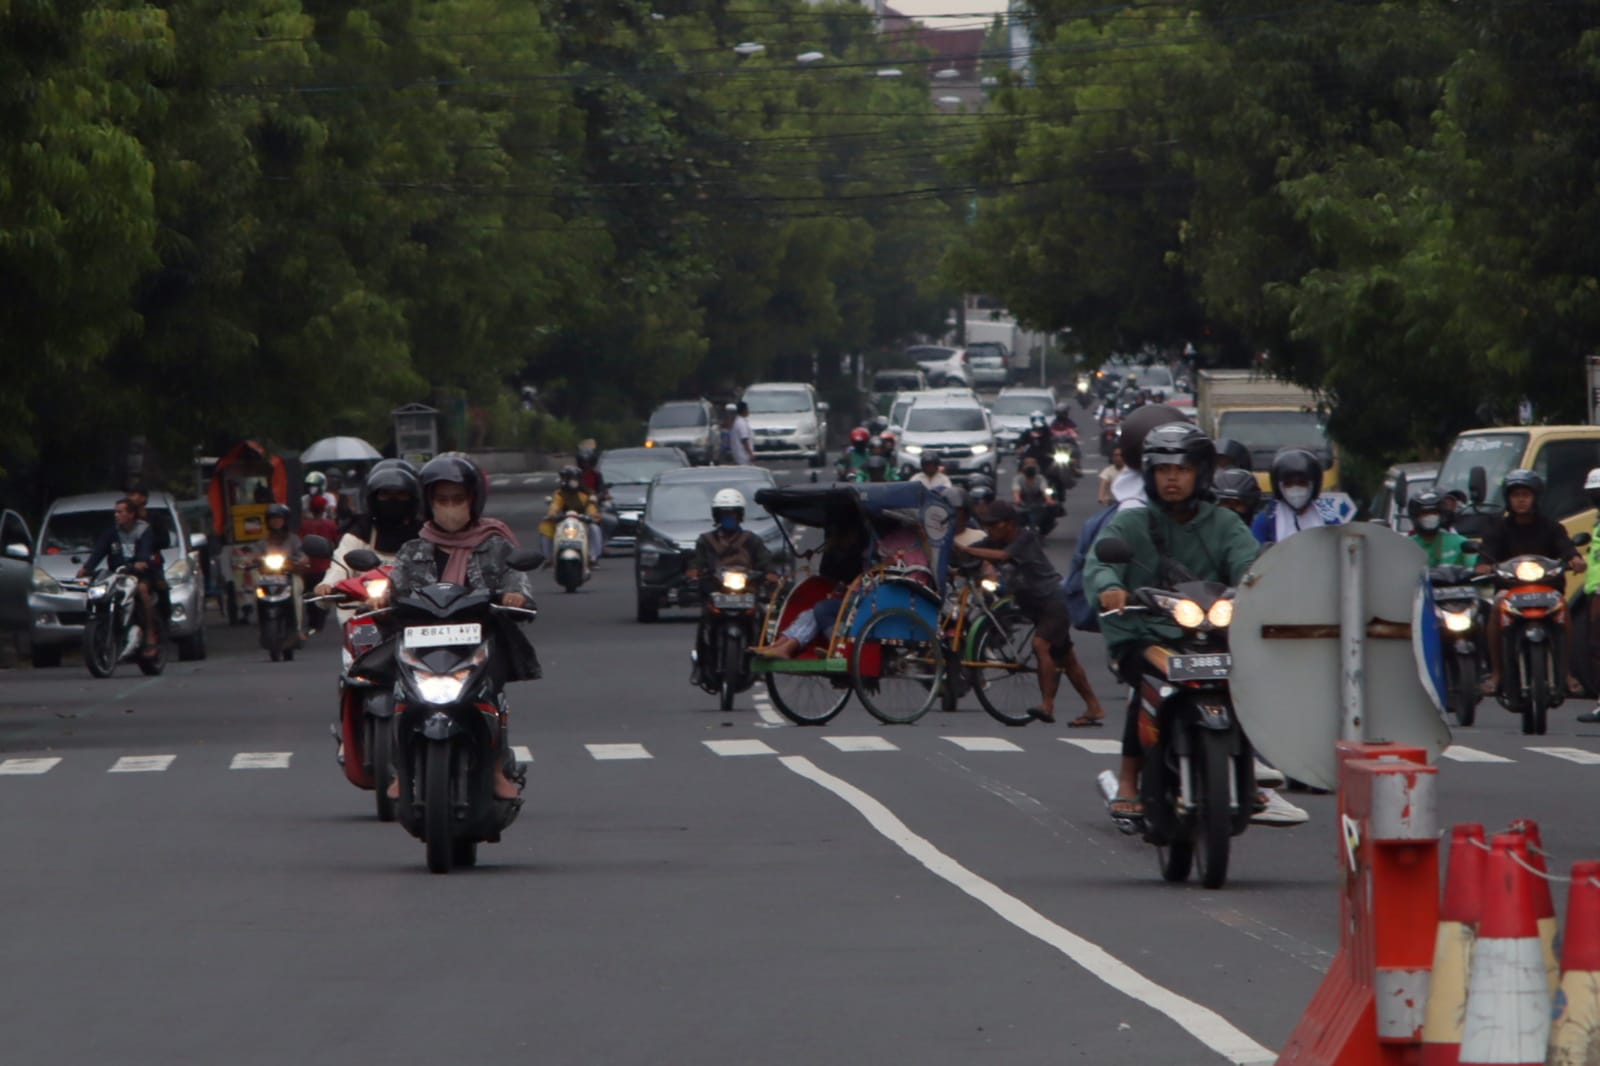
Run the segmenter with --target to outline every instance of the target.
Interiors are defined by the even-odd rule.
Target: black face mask
[[[391,500],[375,499],[372,504],[372,514],[375,521],[388,525],[403,523],[411,519],[416,511],[414,502],[407,500]]]

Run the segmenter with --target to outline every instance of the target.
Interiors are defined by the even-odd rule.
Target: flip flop
[[[1067,722],[1066,724],[1068,728],[1094,728],[1103,727],[1104,723],[1104,716],[1094,717],[1085,714],[1077,717]]]
[[[1044,722],[1052,725],[1056,720],[1054,712],[1046,712],[1038,708],[1033,708],[1029,710],[1029,714],[1032,719]]]
[[[1113,817],[1122,820],[1129,820],[1142,818],[1143,814],[1142,801],[1136,797],[1119,796],[1107,802],[1107,808]],[[1119,805],[1124,809],[1118,810]]]

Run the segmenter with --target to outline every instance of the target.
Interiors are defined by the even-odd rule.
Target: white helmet
[[[1585,479],[1584,488],[1587,491],[1593,491],[1600,490],[1600,466],[1589,471]]]
[[[306,475],[305,480],[306,487],[314,494],[321,493],[326,486],[327,481],[326,477],[322,472],[313,470]]]
[[[713,514],[725,510],[737,510],[742,512],[746,506],[745,498],[739,490],[731,488],[725,488],[716,493],[712,501],[712,508]]]

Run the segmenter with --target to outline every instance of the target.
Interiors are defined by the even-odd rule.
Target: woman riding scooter
[[[595,496],[584,490],[581,470],[574,464],[561,469],[559,486],[551,498],[550,506],[540,528],[542,551],[547,560],[554,558],[553,541],[558,521],[569,511],[588,516],[591,521],[588,528],[590,554],[589,565],[591,569],[597,567],[603,548],[601,533],[601,516]]]

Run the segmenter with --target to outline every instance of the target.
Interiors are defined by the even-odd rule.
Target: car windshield
[[[913,400],[906,399],[897,401],[893,405],[890,415],[890,424],[903,426],[905,417],[913,403]]]
[[[884,373],[880,372],[874,376],[872,389],[877,392],[892,392],[910,390],[915,390],[921,386],[920,374],[913,372],[898,372]]]
[[[1238,440],[1251,450],[1254,466],[1259,470],[1268,469],[1276,452],[1285,447],[1302,448],[1313,452],[1325,463],[1332,457],[1325,427],[1315,412],[1286,410],[1236,410],[1222,413],[1219,418],[1218,436]]]
[[[73,553],[86,552],[92,549],[95,539],[114,525],[113,510],[109,509],[60,512],[51,515],[39,538],[43,554]]]
[[[706,425],[708,421],[703,407],[698,404],[669,404],[658,409],[650,418],[649,426],[653,429],[668,429],[697,427]]]
[[[968,358],[983,358],[988,359],[1003,358],[1004,353],[1002,348],[999,344],[991,342],[980,342],[967,345]]]
[[[674,450],[655,449],[653,454],[643,455],[635,454],[619,457],[602,455],[600,463],[601,478],[609,485],[648,484],[654,476],[664,470],[680,468],[685,465]]]
[[[1483,467],[1486,473],[1487,503],[1497,509],[1502,506],[1500,483],[1506,474],[1517,467],[1526,451],[1528,440],[1527,433],[1509,432],[1458,437],[1444,461],[1433,488],[1442,495],[1452,491],[1469,492],[1470,473],[1473,467]]]
[[[1053,409],[1053,405],[1047,396],[1031,395],[1002,395],[995,400],[991,410],[993,415],[1016,415],[1027,416],[1037,412],[1048,415]]]
[[[1164,367],[1141,368],[1137,373],[1137,382],[1139,387],[1171,390],[1175,384],[1171,371]]]
[[[914,407],[909,414],[906,428],[908,432],[980,432],[987,429],[982,409],[967,407],[934,407],[918,408]]]
[[[813,409],[809,394],[802,390],[774,390],[750,391],[745,394],[744,399],[751,414],[787,414],[808,413]]]
[[[717,480],[699,480],[658,484],[653,487],[649,498],[646,519],[653,522],[672,523],[704,522],[708,530],[711,525],[711,501],[716,493],[725,488],[737,488],[746,498],[745,525],[770,518],[769,514],[755,502],[754,495],[759,489],[772,486],[773,482],[765,478],[746,477],[738,478],[731,477]]]

